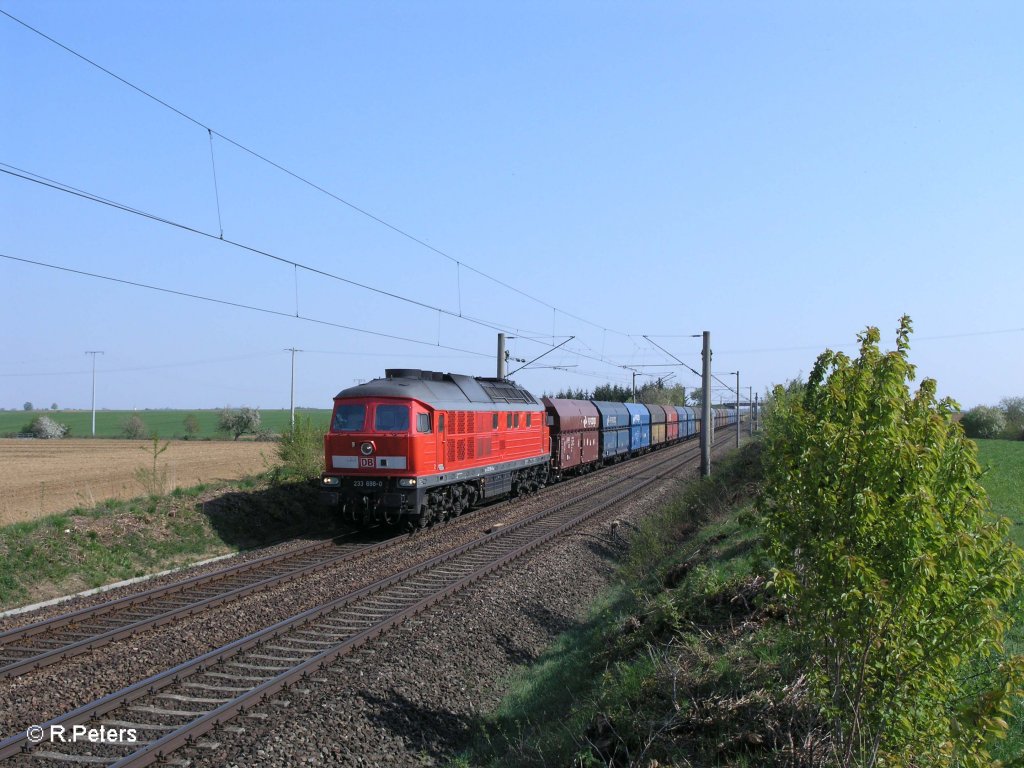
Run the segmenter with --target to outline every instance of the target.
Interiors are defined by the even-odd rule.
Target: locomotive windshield
[[[365,414],[365,405],[360,404],[337,405],[334,417],[332,430],[336,432],[357,432],[364,430]]]
[[[409,432],[409,410],[408,406],[402,405],[376,405],[375,426],[376,431],[387,432]]]

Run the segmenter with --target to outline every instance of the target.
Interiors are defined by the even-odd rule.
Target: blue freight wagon
[[[651,444],[650,439],[650,413],[644,404],[624,403],[630,418],[630,448],[632,452],[649,449]]]

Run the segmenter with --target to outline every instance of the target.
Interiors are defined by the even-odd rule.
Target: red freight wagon
[[[482,500],[541,487],[547,480],[550,444],[543,406],[527,391],[509,381],[409,369],[391,369],[381,378],[344,390],[336,396],[331,428],[324,440],[326,468],[320,479],[325,502],[343,507],[343,517],[353,521],[407,522],[421,526],[444,517],[457,515]]]
[[[674,406],[662,406],[666,417],[666,440],[670,443],[676,442],[680,436],[680,432],[679,415]]]
[[[547,413],[547,422],[551,429],[553,443],[551,461],[556,476],[583,470],[597,463],[599,454],[598,444],[600,419],[598,408],[588,401],[553,398],[545,398],[541,398]]]

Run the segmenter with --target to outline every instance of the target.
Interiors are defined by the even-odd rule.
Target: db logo
[[[375,468],[375,457],[360,457],[359,462],[360,468]]]

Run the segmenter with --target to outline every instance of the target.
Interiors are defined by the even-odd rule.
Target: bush
[[[196,416],[190,413],[184,417],[183,422],[186,439],[193,439],[199,432],[201,428],[200,424]]]
[[[1005,436],[1010,439],[1020,439],[1024,440],[1024,397],[1009,397],[1001,399],[999,406],[1003,412],[1006,426],[1005,429]]]
[[[990,439],[1000,437],[1004,431],[1005,425],[1004,415],[1000,409],[986,406],[977,406],[962,415],[961,424],[967,436],[973,438]]]
[[[324,430],[314,425],[309,416],[296,416],[294,427],[284,431],[277,447],[278,456],[283,464],[278,474],[285,479],[303,480],[318,477],[324,466]]]
[[[1005,719],[1024,678],[1022,659],[1012,657],[997,667],[990,657],[1000,652],[1008,622],[1005,611],[1022,577],[1022,553],[1008,538],[1009,522],[990,518],[974,446],[952,420],[955,402],[935,399],[936,381],[926,378],[913,395],[908,386],[916,371],[908,361],[910,319],[902,318],[895,352],[880,353],[876,327],[862,333],[859,359],[828,350],[819,357],[802,395],[776,388],[776,406],[765,425],[765,486],[759,505],[774,565],[774,586],[792,609],[794,625],[813,658],[811,677],[833,739],[835,763],[842,766],[957,766],[975,768],[992,765],[985,743],[1007,732]],[[990,665],[996,674],[988,684],[967,673]]]
[[[250,407],[243,407],[237,410],[233,410],[229,407],[225,407],[221,412],[218,421],[218,430],[232,435],[235,441],[243,434],[254,434],[258,432],[261,422],[261,416],[258,410]]]
[[[58,439],[62,438],[70,431],[67,425],[59,423],[45,416],[40,416],[33,419],[26,431],[30,432],[34,437],[42,439]]]
[[[132,414],[125,419],[122,423],[121,430],[123,435],[129,439],[142,439],[146,437],[147,431],[146,425],[140,417],[136,414]]]

